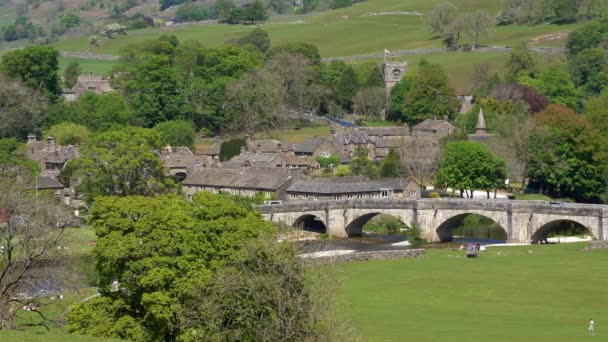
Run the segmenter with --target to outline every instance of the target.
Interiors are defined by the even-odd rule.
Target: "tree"
[[[403,110],[403,104],[405,100],[405,97],[409,90],[413,79],[413,74],[407,75],[400,81],[392,87],[388,102],[388,111],[387,120],[394,121],[400,121],[404,122],[407,118]]]
[[[269,38],[268,33],[261,28],[257,27],[245,35],[244,36],[229,42],[233,42],[239,46],[244,47],[250,44],[254,46],[260,52],[264,53],[270,48],[271,42]]]
[[[0,180],[4,177],[8,179],[13,178],[29,178],[33,175],[39,173],[39,167],[38,163],[26,157],[24,144],[20,143],[14,138],[6,138],[4,139],[0,139]]]
[[[526,113],[513,113],[510,115],[505,115],[502,121],[498,125],[498,130],[502,137],[501,142],[504,146],[508,147],[515,159],[521,166],[521,172],[520,176],[521,180],[521,192],[527,187],[526,180],[528,176],[528,168],[530,144],[531,136],[535,128],[535,122],[531,116]]]
[[[550,64],[548,68],[540,74],[538,80],[532,80],[528,85],[538,90],[547,96],[550,102],[572,108],[575,108],[577,101],[577,93],[575,85],[565,63],[561,62],[555,62]],[[523,84],[528,83],[524,81]]]
[[[211,10],[212,14],[211,16],[217,18],[220,23],[225,22],[233,11],[236,9],[236,6],[232,0],[216,0],[213,5]]]
[[[476,49],[478,45],[480,36],[486,33],[491,27],[495,26],[495,22],[493,17],[482,11],[478,11],[471,14],[467,14],[465,17],[465,21],[467,24],[466,31],[472,39],[472,50]]]
[[[93,135],[81,149],[81,157],[69,163],[75,171],[75,176],[80,177],[82,182],[77,189],[91,198],[96,196],[105,195],[127,196],[132,195],[152,195],[166,192],[172,189],[172,183],[165,175],[165,170],[159,158],[152,151],[161,148],[160,134],[156,130],[129,127],[123,129],[104,132]]]
[[[285,90],[281,87],[279,78],[275,75],[263,69],[255,69],[233,84],[227,89],[228,103],[228,111],[233,117],[232,126],[233,130],[238,131],[253,132],[259,129],[268,129],[277,127],[283,119],[282,112],[285,95]]]
[[[64,227],[71,220],[66,210],[57,204],[52,197],[26,190],[23,185],[13,179],[0,178],[0,204],[1,212],[0,237],[0,246],[2,251],[0,259],[0,329],[14,328],[16,320],[22,312],[21,308],[25,305],[32,307],[35,312],[40,313],[36,307],[40,306],[39,300],[25,295],[30,289],[31,284],[44,279],[51,279],[48,268],[42,267],[48,259],[60,256],[62,251],[57,249],[64,242],[65,234]]]
[[[229,335],[231,330],[226,327],[213,325],[215,321],[199,320],[192,313],[200,312],[199,291],[231,302],[240,303],[237,307],[207,313],[225,314],[228,318],[236,310],[267,304],[259,310],[269,310],[278,314],[276,306],[268,306],[267,302],[245,302],[237,295],[230,295],[230,288],[217,288],[213,279],[218,279],[221,270],[229,271],[225,264],[234,265],[249,259],[238,253],[250,240],[271,234],[276,229],[268,222],[264,221],[258,213],[223,196],[204,193],[197,194],[190,203],[177,196],[133,197],[99,197],[90,211],[90,223],[95,229],[98,240],[93,252],[97,260],[96,267],[100,275],[99,284],[101,296],[90,301],[78,304],[68,312],[68,332],[107,337],[126,338],[137,341],[164,340],[172,341],[191,338],[194,330],[201,336],[217,336],[221,332]],[[275,315],[268,316],[242,317],[238,321],[244,325],[257,326]],[[119,282],[121,291],[112,291],[112,283],[115,279]],[[209,298],[203,302],[207,304],[213,301]]]
[[[335,94],[337,101],[342,107],[345,111],[350,112],[353,108],[353,99],[359,89],[359,85],[356,74],[352,66],[347,66],[340,78],[337,85],[335,90]]]
[[[9,77],[21,80],[26,86],[39,91],[47,96],[53,101],[58,99],[61,94],[58,73],[59,68],[58,63],[59,52],[54,47],[46,46],[31,46],[20,50],[16,50],[8,52],[3,56],[1,69],[3,73]]]
[[[386,104],[386,89],[383,87],[369,87],[363,89],[359,91],[353,99],[353,108],[355,113],[360,114],[366,116],[378,116],[382,113],[385,108]]]
[[[318,105],[313,97],[315,94],[311,90],[311,85],[314,79],[314,73],[311,61],[305,56],[298,54],[292,54],[284,51],[277,54],[267,61],[265,68],[270,72],[277,76],[285,93],[285,97],[286,105],[297,110],[306,110],[317,109]]]
[[[608,135],[608,111],[606,110],[608,107],[608,91],[604,91],[603,93],[596,97],[591,98],[584,101],[584,112],[589,121],[593,127],[597,128],[603,135]]]
[[[442,68],[436,64],[431,64],[425,61],[421,61],[419,71],[412,80],[409,91],[405,95],[402,110],[404,114],[404,121],[413,124],[417,123],[429,118],[444,118],[442,117],[454,118],[460,107],[460,102],[456,97],[453,89],[449,87],[447,77]]]
[[[70,10],[65,13],[61,18],[61,24],[66,28],[72,28],[76,27],[81,24],[80,23],[81,20],[77,12]]]
[[[0,74],[0,138],[15,137],[24,140],[28,133],[36,131],[42,122],[48,105],[48,100],[36,90],[25,87],[20,81],[9,79]]]
[[[590,48],[582,51],[574,57],[569,58],[569,65],[575,84],[580,87],[588,94],[597,95],[605,88],[608,81],[608,52],[601,48]]]
[[[596,23],[591,23],[573,31],[568,35],[568,39],[565,46],[568,48],[568,52],[570,56],[575,56],[583,50],[598,47],[602,41],[604,33],[608,32],[608,24]]]
[[[362,175],[366,176],[370,178],[376,178],[378,175],[378,171],[375,165],[373,160],[368,157],[369,152],[367,148],[362,146],[359,146],[355,149],[352,161],[349,167],[352,175]]]
[[[196,134],[192,122],[181,120],[174,120],[172,121],[167,121],[157,124],[154,128],[160,132],[160,137],[163,144],[174,146],[185,146],[194,149]]]
[[[507,77],[511,80],[515,80],[519,77],[524,76],[534,77],[537,71],[535,59],[535,54],[530,50],[526,44],[523,44],[512,50],[509,56],[509,60],[507,62],[507,70],[508,68]]]
[[[180,5],[177,9],[175,13],[175,19],[177,22],[198,21],[204,20],[209,18],[210,16],[206,8],[197,3],[187,3]]]
[[[314,45],[309,43],[299,42],[294,42],[292,43],[284,43],[273,47],[268,51],[267,55],[271,58],[277,55],[282,52],[286,52],[295,55],[300,54],[307,58],[311,61],[313,65],[321,65],[321,57],[318,48]]]
[[[440,35],[440,38],[444,38],[450,31],[449,28],[453,21],[457,19],[458,13],[458,8],[454,4],[447,2],[442,3],[434,7],[429,16],[428,22],[431,27],[432,31]]]
[[[340,163],[340,156],[337,154],[332,154],[332,155],[325,157],[320,155],[316,157],[316,161],[319,163],[322,168],[332,168],[336,167],[341,164]]]
[[[386,156],[382,159],[380,163],[379,170],[380,177],[387,178],[393,178],[402,176],[403,172],[399,154],[397,152],[394,148],[391,148]]]
[[[59,144],[64,145],[79,145],[83,143],[87,140],[91,133],[87,127],[81,125],[68,122],[64,122],[50,127],[45,133],[46,136],[53,136]]]
[[[264,21],[268,20],[268,16],[266,12],[266,8],[263,2],[259,0],[255,0],[254,2],[243,7],[242,20],[248,22],[253,25],[257,22]]]
[[[554,11],[559,22],[573,22],[577,20],[578,13],[580,8],[580,0],[553,0],[552,5]]]
[[[81,73],[81,71],[80,66],[78,62],[71,62],[66,68],[63,75],[64,77],[64,86],[67,88],[71,88],[76,84],[77,80]]]
[[[437,184],[445,188],[449,187],[455,190],[460,190],[462,197],[465,190],[467,193],[467,197],[472,197],[474,190],[484,190],[488,191],[488,199],[490,190],[494,190],[503,186],[506,175],[506,167],[504,162],[493,155],[488,148],[480,143],[471,141],[457,141],[446,144],[444,155],[437,175]]]

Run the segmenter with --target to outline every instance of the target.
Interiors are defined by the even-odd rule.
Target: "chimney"
[[[55,138],[51,136],[48,136],[47,139],[47,147],[49,152],[55,152],[56,148],[55,142]]]
[[[37,138],[35,134],[33,133],[29,133],[27,137],[27,142],[29,143],[36,142],[37,140]]]

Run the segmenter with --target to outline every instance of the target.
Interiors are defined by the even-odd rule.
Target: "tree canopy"
[[[52,100],[58,99],[61,94],[61,90],[58,73],[59,69],[58,62],[59,53],[54,47],[46,46],[30,46],[20,50],[10,51],[3,55],[1,71],[7,76],[21,80],[26,86],[39,91],[46,95]]]

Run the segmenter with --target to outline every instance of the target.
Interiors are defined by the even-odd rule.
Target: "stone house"
[[[207,156],[213,159],[219,159],[220,154],[221,150],[221,142],[217,141],[215,142],[214,142],[210,145],[202,147],[197,148],[196,150],[196,154],[199,155]]]
[[[433,136],[441,138],[446,136],[456,131],[458,129],[454,125],[447,120],[441,120],[427,119],[412,128],[412,136],[418,137],[419,136]]]
[[[328,157],[329,155],[340,153],[341,147],[336,145],[333,141],[323,138],[316,136],[315,137],[309,138],[298,144],[294,144],[294,155],[299,156],[307,156],[316,158],[318,156]]]
[[[254,167],[247,166],[239,168],[208,168],[197,171],[190,175],[183,181],[182,186],[183,191],[190,200],[197,192],[206,191],[213,193],[227,193],[240,196],[252,197],[259,193],[263,193],[266,198],[271,198],[286,199],[286,190],[296,178],[301,177],[301,172],[292,169],[272,167]]]
[[[334,145],[341,148],[339,152],[340,156],[345,155],[346,158],[348,154],[351,158],[355,150],[359,147],[363,147],[368,148],[369,152],[371,158],[373,158],[373,143],[369,138],[366,132],[358,131],[345,131],[337,132],[333,129],[331,138]]]
[[[287,189],[288,201],[338,200],[372,198],[420,198],[421,194],[421,189],[412,179],[394,178],[371,180],[365,177],[329,177],[325,178],[299,179],[294,181]]]
[[[54,137],[48,136],[46,142],[38,141],[35,135],[29,134],[26,146],[26,154],[29,159],[38,162],[41,170],[41,176],[49,176],[54,177],[58,176],[60,172],[68,161],[77,158],[79,155],[79,147],[70,145],[64,146],[56,144]]]
[[[188,175],[199,169],[213,166],[214,162],[215,162],[211,157],[207,156],[194,155],[188,147],[173,147],[169,145],[157,153],[163,164],[168,170],[167,175],[179,181],[183,181]]]
[[[104,76],[89,74],[83,74],[78,76],[76,84],[70,89],[63,90],[63,97],[68,101],[73,101],[77,99],[81,96],[86,92],[91,92],[97,95],[102,95],[114,90],[113,89],[110,84],[110,80]]]
[[[250,140],[246,138],[246,151],[253,153],[273,153],[293,151],[293,144],[283,141],[272,139],[254,140]]]
[[[221,167],[232,168],[237,168],[246,165],[256,167],[277,167],[282,168],[315,169],[320,167],[319,163],[312,157],[294,155],[292,151],[288,152],[266,153],[254,153],[243,151],[242,150],[240,155],[234,157],[228,161],[221,163]]]
[[[374,157],[379,160],[386,156],[391,148],[398,150],[400,147],[404,146],[407,142],[411,141],[411,136],[402,136],[400,137],[386,137],[377,139],[373,142],[374,146]]]
[[[373,142],[379,139],[391,138],[395,138],[399,137],[408,136],[411,134],[407,125],[402,126],[380,127],[371,127],[359,128],[366,132],[369,139]]]

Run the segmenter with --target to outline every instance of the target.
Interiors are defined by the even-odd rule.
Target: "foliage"
[[[562,62],[553,62],[546,70],[541,73],[537,79],[524,77],[519,79],[519,82],[526,85],[534,88],[543,93],[553,103],[573,108],[577,105],[577,93],[575,85],[568,70],[566,65]]]
[[[367,148],[362,146],[358,146],[354,152],[352,161],[349,167],[352,175],[362,175],[366,176],[370,178],[376,178],[378,175],[378,170],[373,160],[368,157],[369,152]]]
[[[153,153],[153,149],[159,149],[161,145],[160,134],[155,130],[131,127],[103,132],[93,135],[81,148],[81,156],[68,164],[76,171],[74,175],[82,179],[78,189],[81,193],[85,194],[91,199],[96,196],[105,195],[127,196],[134,195],[152,195],[166,192],[172,189],[172,183],[165,175],[165,170],[159,158]]]
[[[592,127],[597,128],[603,135],[608,135],[608,90],[606,90],[598,96],[589,99],[584,102],[584,112],[586,116]]]
[[[330,166],[334,168],[341,164],[340,163],[340,156],[337,154],[333,154],[331,155],[326,157],[322,156],[321,155],[317,156],[315,160],[319,163],[322,168],[329,168]]]
[[[13,41],[21,39],[28,39],[33,40],[39,37],[44,36],[45,33],[41,26],[33,23],[29,18],[22,15],[18,15],[15,19],[14,23],[7,26],[3,28],[3,37],[5,41]]]
[[[412,227],[407,227],[405,231],[405,233],[408,238],[409,243],[413,246],[418,246],[426,243],[427,241],[423,238],[422,237],[422,230],[419,226],[415,225],[410,226]]]
[[[380,177],[388,178],[392,178],[399,177],[403,174],[402,166],[399,154],[397,152],[394,148],[390,148],[386,156],[380,161],[379,170]]]
[[[318,48],[314,45],[309,43],[301,42],[295,42],[291,43],[284,43],[273,47],[268,51],[267,55],[270,57],[274,57],[282,52],[286,52],[293,55],[301,55],[307,58],[315,65],[319,65],[321,62],[321,57]]]
[[[357,93],[353,99],[353,108],[355,113],[360,114],[366,116],[380,116],[385,109],[386,103],[386,89],[383,85],[382,87],[369,87],[362,89]]]
[[[29,298],[22,293],[29,290],[31,280],[38,278],[47,279],[51,286],[56,278],[49,275],[42,265],[46,259],[59,256],[61,252],[57,250],[64,238],[64,227],[69,221],[69,216],[66,211],[55,202],[52,198],[26,190],[24,184],[19,184],[12,178],[0,178],[0,203],[2,222],[0,229],[2,255],[0,259],[0,321],[0,330],[8,328],[15,328],[16,319],[24,313],[21,307],[30,303],[34,306],[41,300],[34,298]]]
[[[175,120],[171,121],[167,121],[157,124],[154,128],[160,132],[160,137],[163,144],[174,146],[185,146],[193,149],[196,137],[196,133],[191,122],[183,120]]]
[[[503,186],[506,175],[506,167],[504,162],[493,155],[486,146],[474,141],[454,141],[446,144],[444,155],[441,161],[439,170],[437,174],[437,184],[445,188],[450,188],[461,191],[461,197],[464,190],[470,191],[471,196],[474,190],[494,190]]]
[[[0,138],[15,137],[24,140],[28,133],[36,131],[42,122],[48,105],[48,99],[37,91],[24,86],[20,81],[9,79],[0,74]]]
[[[350,167],[347,165],[338,165],[334,170],[334,176],[341,177],[351,176],[352,174]]]
[[[264,53],[270,48],[271,42],[266,31],[259,27],[257,27],[245,35],[237,39],[228,42],[234,43],[239,46],[244,47],[248,45],[253,45],[256,49],[262,53]]]
[[[124,98],[118,92],[112,92],[102,95],[97,95],[91,92],[87,92],[79,97],[77,101],[67,103],[66,102],[55,104],[49,108],[49,113],[45,120],[46,127],[64,122],[70,122],[86,126],[93,131],[100,131],[121,126],[125,126],[130,123],[136,123],[137,121],[134,117],[134,113],[128,108]]]
[[[537,71],[537,68],[535,60],[535,54],[529,49],[527,45],[522,44],[511,51],[509,55],[509,59],[507,63],[508,72],[507,73],[507,78],[511,80],[515,80],[521,76],[525,76],[534,77]]]
[[[179,22],[198,21],[209,19],[210,16],[206,8],[195,2],[190,2],[192,3],[187,3],[180,5],[177,9],[175,13],[175,21]]]
[[[405,95],[409,92],[413,78],[413,77],[410,73],[409,75],[405,75],[403,79],[394,85],[391,91],[389,98],[389,103],[387,119],[391,121],[399,121],[403,122],[404,118],[403,106],[402,106],[405,100]]]
[[[68,29],[76,27],[79,25],[81,20],[77,12],[70,10],[65,13],[61,18],[61,24]]]
[[[440,38],[443,38],[450,33],[451,29],[451,24],[457,19],[458,13],[458,8],[453,4],[448,2],[444,2],[435,6],[430,13],[428,21],[432,31],[440,35]]]
[[[352,0],[332,0],[330,6],[331,9],[336,9],[343,8],[347,7],[352,6],[353,3]]]
[[[53,136],[60,145],[78,145],[83,144],[87,140],[90,135],[90,130],[86,127],[81,125],[68,122],[64,122],[50,127],[44,134],[46,136]]]
[[[604,22],[594,22],[577,29],[573,31],[568,35],[568,39],[566,43],[566,46],[570,55],[575,56],[582,51],[586,49],[598,47],[602,41],[606,32],[608,32],[608,23]]]
[[[397,218],[390,215],[384,214],[379,214],[368,221],[362,228],[364,232],[372,232],[380,234],[399,234],[404,227],[405,229],[405,224]]]
[[[417,123],[429,118],[444,118],[442,117],[454,118],[460,107],[460,102],[456,97],[453,89],[449,87],[447,78],[441,66],[424,61],[420,63],[419,71],[412,80],[408,91],[405,95],[402,105],[403,116],[402,121],[412,124]]]
[[[577,20],[578,11],[580,6],[579,1],[575,0],[552,0],[552,6],[558,21],[563,22],[573,22]]]
[[[5,138],[0,140],[0,177],[7,177],[24,176],[27,178],[40,172],[39,166],[36,162],[29,159],[24,153],[25,147],[14,138]]]
[[[161,12],[162,11],[172,6],[179,5],[187,1],[185,0],[162,0],[159,2],[160,8]]]
[[[58,72],[59,68],[58,63],[59,52],[54,47],[46,46],[31,46],[20,50],[10,51],[3,55],[1,69],[3,73],[9,77],[21,80],[26,86],[39,91],[47,96],[52,100],[58,99],[61,93]]]
[[[590,48],[582,51],[575,56],[569,58],[569,65],[574,82],[587,94],[596,95],[600,93],[605,88],[608,81],[608,53],[605,49],[599,48]]]
[[[219,154],[220,161],[226,161],[231,159],[231,158],[240,154],[241,147],[246,145],[245,139],[234,138],[236,139],[231,139],[227,141],[222,142],[220,149],[220,156]]]
[[[63,83],[66,88],[72,88],[76,83],[78,78],[82,72],[80,66],[81,65],[77,62],[71,62],[65,69],[63,75],[64,79]]]
[[[334,94],[338,103],[340,104],[345,111],[349,112],[353,110],[353,99],[359,90],[359,86],[356,74],[354,68],[351,66],[347,66],[344,71],[340,77],[335,89],[335,93]]]
[[[212,297],[222,295],[225,300],[238,300],[239,295],[232,296],[212,281],[213,273],[230,270],[221,265],[227,263],[231,264],[248,259],[238,252],[250,240],[274,231],[273,226],[247,207],[241,206],[222,196],[201,192],[194,197],[191,203],[175,196],[139,197],[99,197],[90,211],[90,222],[99,238],[94,251],[97,260],[102,296],[74,307],[68,314],[68,331],[107,337],[127,337],[133,340],[172,340],[192,336],[192,328],[200,332],[219,328],[222,333],[229,329],[197,320],[196,316],[200,291],[213,291]],[[113,280],[118,280],[121,287],[130,291],[111,291]],[[258,320],[252,319],[243,324],[255,324]],[[95,328],[101,323],[106,328],[102,330]],[[220,313],[229,314],[224,308]]]

